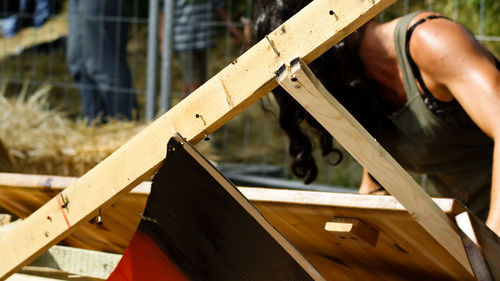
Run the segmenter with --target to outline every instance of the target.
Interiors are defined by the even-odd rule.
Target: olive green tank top
[[[439,117],[426,106],[419,90],[405,51],[406,35],[409,23],[419,12],[403,16],[398,22],[394,33],[394,37],[398,59],[404,80],[404,85],[407,96],[407,104],[397,112],[387,115],[394,126],[383,131],[378,137],[380,142],[405,169],[416,173],[427,174],[429,179],[439,193],[431,195],[455,198],[463,203],[485,221],[489,209],[493,147],[493,141],[475,125],[458,103],[454,104],[446,118]]]

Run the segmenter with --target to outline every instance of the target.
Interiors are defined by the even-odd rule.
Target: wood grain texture
[[[115,253],[122,253],[128,244],[140,220],[140,215],[144,210],[145,203],[149,192],[141,192],[141,190],[148,189],[151,183],[145,183],[136,187],[133,194],[126,194],[117,201],[103,209],[101,213],[102,225],[97,223],[97,213],[94,212],[94,216],[83,224],[74,232],[65,238],[62,243],[69,246],[85,249]],[[56,196],[65,188],[77,181],[77,178],[52,176],[0,173],[0,205],[10,212],[21,218],[26,218],[51,199]],[[45,219],[49,221],[56,218],[49,216]]]
[[[102,209],[102,218],[103,224],[98,226],[96,216],[89,220],[68,236],[61,242],[65,245],[85,249],[115,253],[123,253],[136,229],[140,219],[139,214],[143,212],[151,186],[151,182],[143,182],[137,186],[130,192],[122,196],[118,201],[107,207]],[[26,218],[65,188],[76,182],[77,178],[69,177],[0,173],[0,205],[5,207],[10,212],[22,218]],[[247,197],[259,202],[259,198],[266,200],[278,200],[282,202],[294,202],[301,201],[305,204],[316,204],[328,206],[337,206],[347,208],[375,208],[388,211],[405,211],[404,207],[391,196],[351,195],[353,194],[328,193],[290,192],[285,195],[279,190],[254,188],[241,188]],[[447,199],[434,198],[434,200],[445,213],[461,212],[463,210],[457,207],[455,201]]]
[[[292,96],[340,143],[357,159],[359,163],[369,171],[381,184],[390,193],[405,207],[415,220],[421,224],[427,232],[459,262],[472,277],[473,273],[456,226],[439,208],[430,197],[397,162],[391,156],[356,120],[326,89],[302,60],[298,59],[279,76],[279,84]]]
[[[432,280],[471,280],[463,276],[464,271],[443,248],[438,245],[408,213],[400,203],[392,196],[383,196],[277,189],[240,187],[239,191],[258,208],[265,218],[299,249],[320,272],[329,280],[417,280],[421,278]],[[374,247],[341,238],[324,230],[324,224],[339,216],[360,219],[379,231],[379,239]],[[500,249],[497,237],[492,235],[482,222],[475,222],[479,225],[473,227],[485,233],[480,240],[484,245],[485,252],[491,255],[487,260],[493,269],[498,271],[498,265]],[[464,206],[452,199],[434,198],[432,199],[450,218],[466,210]],[[18,175],[16,177],[26,177],[30,180],[15,180],[15,182],[29,185],[17,187],[19,194],[37,192],[31,185],[44,182],[51,177]],[[119,205],[112,211],[104,208],[104,212],[120,221],[122,217],[130,216],[127,205]],[[148,192],[150,183],[143,183],[124,197],[139,195],[144,207],[146,200],[143,193]],[[134,232],[137,227],[137,223],[127,226],[130,232]],[[61,179],[65,182],[74,182],[74,178]],[[123,208],[119,216],[113,212]],[[21,197],[12,200],[26,200]],[[93,242],[85,246],[92,247]],[[55,186],[58,180],[53,180]]]
[[[241,192],[256,206],[266,219],[306,256],[327,280],[476,280],[457,261],[426,232],[424,228],[411,217],[406,210],[396,208],[391,210],[381,204],[374,203],[379,197],[383,203],[387,199],[396,200],[391,196],[362,195],[354,194],[336,194],[325,192],[259,189],[251,188],[240,188]],[[379,231],[378,241],[374,247],[365,243],[323,230],[326,223],[336,217],[354,218],[361,220]],[[450,199],[446,199],[451,207],[459,209],[464,207]],[[337,195],[347,200],[342,204],[334,204],[340,200]],[[458,210],[449,209],[450,217]]]
[[[80,249],[71,247],[59,246],[55,245],[28,266],[23,268],[23,274],[32,271],[37,268],[52,268],[66,273],[80,276],[105,280],[111,273],[121,259],[121,255]]]
[[[277,85],[274,79],[274,71],[281,63],[299,55],[308,63],[394,2],[394,0],[365,0],[361,1],[341,0],[315,0],[272,33],[269,38],[280,52],[280,57],[273,51],[267,40],[262,40],[164,115],[160,117],[132,139],[62,192],[61,197],[70,204],[63,209],[57,198],[51,200],[25,220],[14,230],[0,240],[0,247],[7,262],[0,263],[0,280],[4,279],[32,260],[76,229],[79,225],[91,219],[99,208],[103,208],[113,203],[139,183],[148,179],[160,166],[165,156],[165,146],[168,140],[175,132],[179,132],[190,141],[196,142],[214,131],[271,90]],[[331,10],[335,11],[335,17],[328,14]],[[47,215],[55,219],[48,221]]]
[[[355,218],[343,218],[335,217],[330,221],[325,223],[325,230],[334,233],[338,235],[340,239],[350,239],[356,241],[362,241],[373,247],[375,247],[378,241],[379,231],[369,225],[363,221],[359,219]]]

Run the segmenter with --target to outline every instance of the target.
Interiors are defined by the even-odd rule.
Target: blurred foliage
[[[402,1],[400,0],[387,9],[376,18],[382,21],[387,21],[408,13],[420,10],[432,10],[440,13],[448,17],[457,21],[463,25],[474,35],[493,36],[500,36],[500,23],[499,19],[500,11],[500,1],[496,0],[438,0],[434,1],[424,0],[414,0]],[[500,42],[490,41],[481,41],[495,56],[500,57]]]

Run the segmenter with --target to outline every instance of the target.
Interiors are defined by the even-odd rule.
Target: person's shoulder
[[[474,41],[473,36],[460,24],[435,12],[430,12],[426,11],[416,15],[411,21],[409,27],[410,28],[416,24],[410,39],[410,47],[415,50],[420,50],[423,48],[422,52],[434,51],[438,52],[445,51],[449,51],[452,47],[461,46],[461,43],[472,42]],[[419,25],[419,21],[423,21]]]
[[[417,65],[425,67],[425,62],[433,67],[437,63],[442,62],[443,58],[449,57],[462,52],[468,52],[473,51],[473,47],[476,43],[474,37],[460,24],[450,19],[441,16],[441,14],[433,12],[423,12],[415,17],[410,23],[409,28],[423,19],[427,19],[415,27],[410,39],[410,52]],[[434,16],[434,19],[429,19],[429,16]]]

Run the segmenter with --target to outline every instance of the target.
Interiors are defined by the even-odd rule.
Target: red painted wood
[[[110,281],[157,281],[155,280],[190,281],[180,269],[157,245],[147,234],[139,230],[134,235],[123,256],[118,265],[107,280]]]

